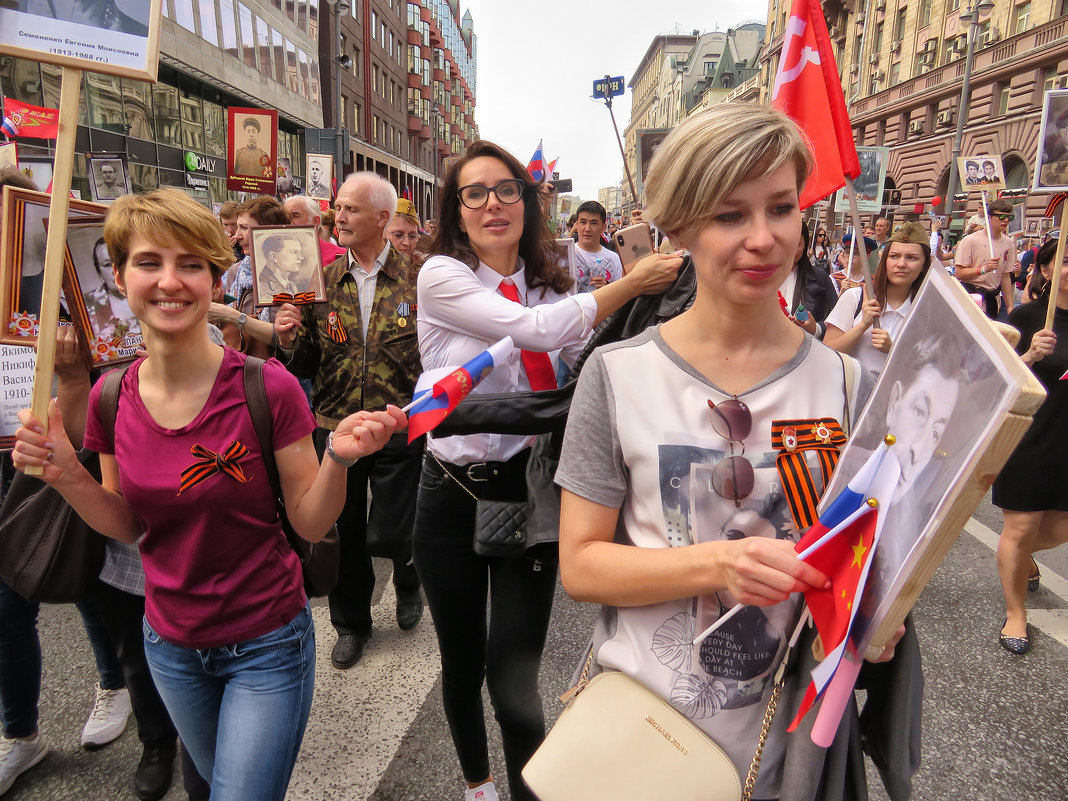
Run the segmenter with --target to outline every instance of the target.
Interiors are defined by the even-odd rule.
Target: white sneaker
[[[27,740],[19,739],[0,738],[0,795],[6,793],[20,775],[40,762],[48,752],[48,748],[39,734],[32,739]]]
[[[94,706],[81,734],[81,745],[88,749],[98,748],[111,742],[119,737],[125,729],[132,710],[128,689],[106,690],[97,685]]]
[[[465,789],[464,801],[499,801],[499,797],[493,782],[489,781],[482,784],[474,788]]]

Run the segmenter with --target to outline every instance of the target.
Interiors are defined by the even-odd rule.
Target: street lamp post
[[[977,4],[970,1],[967,8],[959,16],[960,21],[968,24],[966,60],[951,156],[949,183],[945,200],[947,211],[952,212],[954,198],[960,189],[960,178],[958,166],[958,159],[961,154],[961,150],[964,125],[970,102],[970,82],[973,63],[975,42],[981,17],[990,13],[995,5],[993,0],[978,0]]]
[[[347,69],[352,66],[352,60],[344,51],[342,45],[341,22],[341,15],[350,8],[350,4],[345,0],[334,0],[333,4],[336,47],[338,54],[333,60],[333,69],[335,85],[335,178],[336,186],[335,193],[339,190],[343,182],[343,132],[344,122],[341,111],[342,99],[341,76],[341,68]]]
[[[433,131],[433,165],[434,187],[433,195],[434,203],[433,215],[436,219],[438,215],[439,195],[439,189],[438,185],[439,175],[439,163],[438,142],[442,113],[435,104],[432,109]]]

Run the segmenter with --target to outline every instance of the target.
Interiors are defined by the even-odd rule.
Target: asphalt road
[[[982,801],[1028,798],[1058,801],[1068,800],[1068,717],[1063,679],[1068,675],[1068,547],[1042,555],[1043,589],[1029,597],[1034,645],[1026,657],[1014,657],[996,646],[1003,610],[992,549],[1000,523],[1000,512],[984,502],[917,604],[915,617],[922,647],[925,675],[923,763],[915,778],[912,798]],[[337,671],[328,664],[333,635],[323,604],[316,604],[319,664],[315,706],[288,798],[297,801],[331,799],[389,801],[459,801],[463,787],[441,708],[436,644],[428,615],[413,633],[400,633],[393,618],[393,590],[386,580],[375,605],[376,632],[361,663],[350,671]],[[96,668],[74,607],[45,607],[40,620],[45,666],[41,704],[41,729],[53,749],[43,762],[19,779],[4,801],[133,799],[132,774],[141,750],[134,731],[129,730],[111,746],[91,753],[78,748],[78,734],[92,703]],[[542,672],[545,707],[553,720],[561,710],[556,697],[564,690],[585,647],[595,608],[574,603],[559,591]],[[504,772],[499,739],[491,725],[494,768]],[[873,800],[887,798],[869,764]],[[185,799],[178,777],[167,801]]]

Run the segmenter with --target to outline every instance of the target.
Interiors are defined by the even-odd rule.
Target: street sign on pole
[[[613,77],[606,76],[593,82],[593,98],[598,99],[602,99],[607,97],[622,96],[625,92],[625,80],[623,76]]]

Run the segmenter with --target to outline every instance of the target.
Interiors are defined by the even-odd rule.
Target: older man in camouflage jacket
[[[283,360],[297,376],[313,378],[313,405],[320,428],[316,434],[317,448],[331,458],[326,439],[342,418],[361,409],[382,409],[388,404],[403,406],[409,402],[420,370],[416,329],[416,269],[383,236],[397,204],[396,190],[375,173],[361,172],[349,177],[339,190],[335,204],[337,237],[348,252],[324,269],[328,303],[302,308],[284,304],[276,321]],[[398,625],[406,631],[416,626],[423,612],[418,578],[411,563],[411,536],[423,447],[422,438],[409,446],[404,433],[395,435],[383,450],[349,468],[347,502],[338,523],[341,545],[339,582],[329,597],[332,623],[339,634],[331,662],[343,670],[360,660],[371,631],[370,605],[375,579],[367,539],[392,544]],[[287,321],[294,321],[299,313],[301,325],[285,331]],[[367,512],[368,483],[373,497],[369,519]]]

